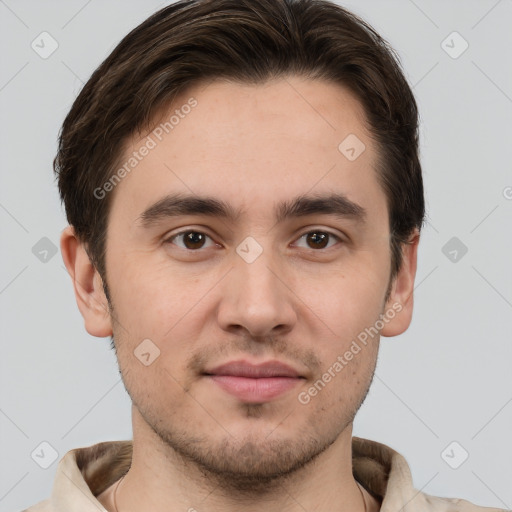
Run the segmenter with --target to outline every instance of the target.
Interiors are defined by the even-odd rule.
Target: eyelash
[[[184,235],[188,233],[192,233],[204,235],[212,240],[214,240],[208,234],[198,230],[191,229],[187,229],[174,234],[163,241],[166,244],[173,244],[174,239],[180,236]],[[310,234],[316,233],[327,234],[329,237],[329,242],[331,237],[336,239],[339,243],[345,241],[339,236],[327,230],[323,229],[315,229],[304,232],[296,239],[299,240],[306,236]],[[196,249],[189,249],[178,246],[179,248],[191,253],[195,252],[199,252],[206,249],[202,248]],[[319,249],[307,248],[308,250],[316,252],[320,252],[325,251],[333,247],[332,245],[331,247],[323,248]]]

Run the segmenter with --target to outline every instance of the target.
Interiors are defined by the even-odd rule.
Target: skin
[[[384,325],[379,335],[396,336],[409,328],[413,307],[413,287],[417,261],[418,232],[403,250],[403,264],[397,277],[390,283],[391,258],[386,198],[374,170],[379,154],[365,127],[363,107],[348,90],[327,82],[292,76],[259,85],[244,85],[220,81],[195,86],[176,100],[172,110],[194,96],[199,104],[115,187],[107,234],[106,270],[113,310],[109,308],[101,279],[69,226],[62,232],[61,249],[88,333],[100,337],[114,336],[122,378],[133,403],[133,464],[117,490],[118,511],[155,510],[259,511],[364,511],[364,504],[351,469],[351,443],[353,419],[368,391],[376,364],[380,336],[376,336],[305,406],[298,401],[298,394],[309,389],[362,332],[396,304],[402,309]],[[232,396],[201,374],[206,369],[241,357],[254,363],[275,359],[293,366],[303,377],[292,390],[263,403],[251,404]],[[245,212],[234,222],[198,215],[166,219],[146,230],[139,225],[140,213],[166,194],[177,192],[207,195],[223,200]],[[273,204],[299,195],[334,191],[341,193],[367,210],[364,224],[322,213],[275,223]],[[366,149],[355,161],[349,161],[337,147],[351,132],[364,142]],[[146,367],[134,355],[134,350],[147,337],[159,348],[161,355]],[[248,235],[254,238],[264,250],[254,262],[248,264],[235,250]],[[208,234],[200,249],[188,249],[182,236],[169,241],[170,236],[186,229]],[[315,229],[341,236],[331,238],[326,248],[317,248],[303,235]],[[145,135],[135,135],[127,142],[126,155],[140,147]],[[100,497],[106,509],[113,510],[111,488]],[[374,499],[369,510],[379,510]]]

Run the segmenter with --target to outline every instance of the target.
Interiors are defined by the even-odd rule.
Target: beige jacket
[[[70,450],[59,462],[50,498],[30,507],[22,512],[97,512],[106,510],[96,498],[100,494],[127,472],[131,464],[132,448],[132,441],[102,442],[92,446]],[[352,437],[353,476],[375,497],[381,502],[380,512],[504,512],[505,509],[481,507],[460,499],[434,497],[417,490],[413,486],[410,470],[405,458],[386,445],[362,438]]]

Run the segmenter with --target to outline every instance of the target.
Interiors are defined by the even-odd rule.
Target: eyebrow
[[[207,196],[176,194],[169,194],[150,206],[136,219],[144,228],[148,228],[167,218],[189,215],[196,215],[221,218],[234,223],[242,215],[242,210],[236,209],[225,201]],[[302,195],[277,204],[274,209],[274,216],[277,224],[287,219],[296,218],[317,214],[332,215],[341,219],[350,219],[360,223],[364,223],[367,212],[362,206],[348,199],[345,195],[337,193],[330,194]]]

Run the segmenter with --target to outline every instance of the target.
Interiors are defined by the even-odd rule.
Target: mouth
[[[269,361],[259,364],[253,364],[243,360],[229,362],[206,371],[202,374],[225,392],[246,403],[264,403],[280,396],[304,381],[305,377],[289,365],[278,361]]]

